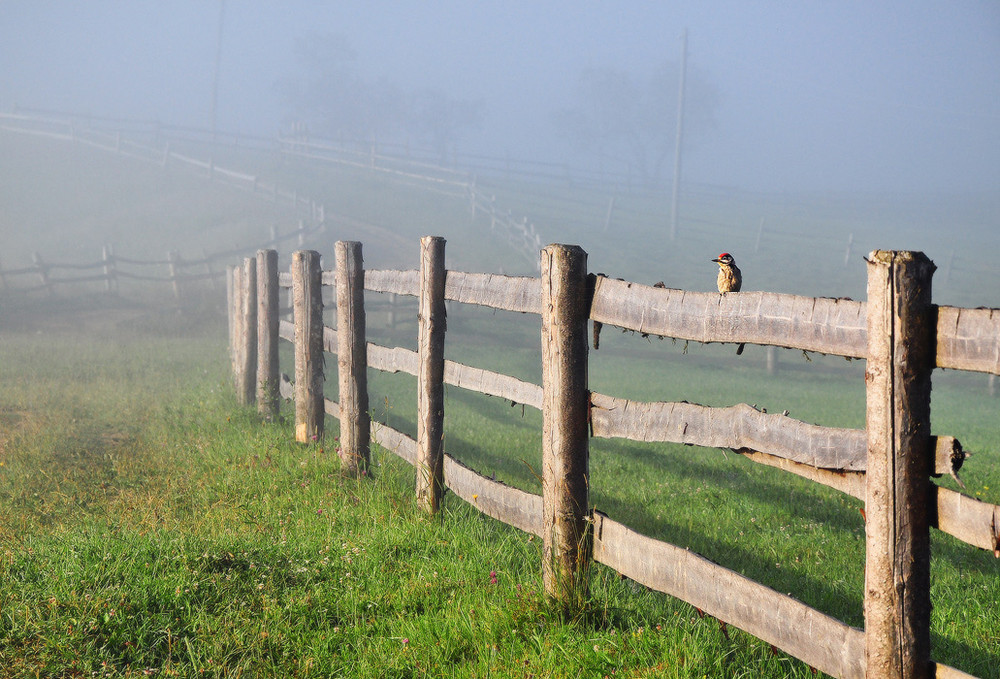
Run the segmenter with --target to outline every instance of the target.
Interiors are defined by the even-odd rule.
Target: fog
[[[0,6],[0,110],[39,109],[148,120],[270,137],[301,122],[314,134],[366,134],[385,142],[436,146],[444,157],[479,155],[559,163],[571,168],[624,171],[668,182],[671,175],[682,33],[688,32],[683,180],[756,191],[918,192],[996,191],[1000,184],[1000,5],[992,0],[859,2],[662,2],[360,1],[267,3],[244,0],[88,1],[5,0]],[[357,95],[368,103],[333,120],[328,110]]]

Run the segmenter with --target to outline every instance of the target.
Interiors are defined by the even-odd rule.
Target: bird
[[[734,292],[739,292],[742,285],[742,274],[731,254],[724,252],[717,257],[710,260],[719,264],[719,270],[717,278],[718,291],[721,293]]]
[[[739,292],[742,286],[742,274],[731,254],[723,251],[718,257],[710,260],[719,264],[719,270],[717,278],[717,285],[720,293]],[[745,343],[740,343],[737,349],[737,355],[741,355],[745,347]]]

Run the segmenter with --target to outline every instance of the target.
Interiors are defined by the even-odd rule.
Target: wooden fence
[[[111,245],[102,246],[101,259],[86,263],[48,262],[38,251],[33,254],[31,266],[5,269],[0,265],[0,291],[27,294],[42,292],[51,296],[64,287],[79,291],[81,285],[92,285],[109,293],[118,294],[121,280],[150,282],[156,285],[169,285],[176,302],[180,303],[192,285],[208,283],[214,288],[225,276],[225,263],[240,255],[253,252],[260,247],[270,247],[292,240],[303,246],[307,238],[326,230],[323,222],[308,227],[304,221],[300,221],[296,229],[279,234],[276,227],[272,228],[271,238],[255,247],[245,247],[205,254],[197,259],[184,258],[178,251],[168,251],[163,259],[141,259],[122,256],[115,253]]]
[[[934,484],[930,477],[956,471],[966,457],[956,438],[930,433],[930,375],[935,367],[1000,374],[1000,310],[934,306],[929,296],[934,265],[921,253],[876,251],[868,256],[868,302],[756,292],[723,295],[658,288],[587,274],[587,254],[575,246],[550,245],[542,250],[540,278],[446,271],[443,238],[422,238],[419,271],[363,270],[360,242],[337,242],[335,270],[322,272],[318,252],[296,251],[289,272],[277,271],[277,252],[264,250],[231,270],[230,322],[233,366],[239,399],[269,418],[277,413],[280,395],[295,400],[295,438],[303,443],[323,436],[325,414],[340,418],[342,468],[353,475],[367,473],[372,439],[416,467],[416,499],[428,512],[436,511],[445,486],[484,513],[543,538],[543,579],[548,595],[570,608],[586,590],[589,563],[600,562],[641,584],[676,597],[783,650],[832,677],[962,677],[968,674],[931,661],[930,620],[929,533],[931,526],[1000,557],[1000,508]],[[866,501],[865,628],[864,632],[689,551],[640,534],[589,506],[589,440],[590,436],[684,443],[732,449],[759,463],[779,467]],[[644,333],[695,341],[776,345],[866,360],[867,429],[860,430],[821,427],[743,405],[715,409],[687,403],[638,403],[588,391],[587,320]],[[443,451],[444,383],[536,407],[543,415],[542,496],[531,494],[479,475]],[[445,300],[540,315],[543,364],[540,385],[444,359]],[[372,425],[368,408],[366,368],[417,376],[418,423],[416,440],[383,424]],[[418,298],[418,351],[381,346],[365,341],[364,290]],[[324,398],[323,352],[337,354],[339,401]],[[294,384],[282,377],[277,364],[280,339],[294,342]],[[322,286],[336,286],[336,329],[324,327]],[[290,288],[295,322],[278,320],[278,288]]]

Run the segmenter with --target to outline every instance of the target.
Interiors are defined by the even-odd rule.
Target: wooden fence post
[[[293,253],[291,270],[293,299],[294,329],[296,441],[304,443],[317,440],[323,436],[325,411],[323,389],[324,381],[323,360],[323,307],[320,256],[317,251],[301,250]]]
[[[181,297],[179,275],[179,271],[180,255],[175,249],[167,253],[169,272],[169,277],[171,280],[175,299],[179,304]]]
[[[105,244],[102,249],[103,271],[105,278],[105,290],[109,294],[117,290],[117,282],[113,250],[111,244]]]
[[[587,276],[587,254],[577,246],[551,245],[543,249],[541,256],[542,319],[541,324],[543,407],[542,472],[543,518],[543,581],[546,593],[569,611],[581,604],[588,588],[587,581],[592,552],[592,533],[588,525],[589,511],[588,363],[587,322],[589,311]]]
[[[249,405],[255,403],[257,374],[257,290],[256,259],[245,258],[240,269],[240,294],[237,302],[240,306],[239,317],[240,321],[237,339],[239,366],[237,374],[237,397],[240,404]]]
[[[361,242],[339,241],[335,244],[336,260],[336,303],[340,421],[340,456],[343,473],[354,476],[367,474],[370,462],[370,420],[367,377],[366,318],[364,304],[364,274]]]
[[[231,363],[234,385],[239,382],[239,370],[241,362],[239,356],[239,348],[237,340],[240,334],[241,310],[239,300],[241,299],[242,271],[241,266],[227,266],[227,294],[229,325],[229,342]]]
[[[931,279],[935,266],[920,252],[873,251],[868,259],[866,410],[867,441],[866,500],[865,631],[866,677],[920,679],[931,677],[930,640],[930,514],[932,510],[929,479],[933,469],[933,449],[930,436],[930,400],[936,318],[931,301]]]
[[[35,252],[33,255],[33,262],[37,268],[42,286],[46,288],[48,293],[50,296],[54,295],[54,289],[49,274],[49,267],[45,263],[39,252]]]
[[[416,494],[419,505],[432,515],[438,510],[443,492],[444,349],[446,326],[446,315],[444,296],[446,274],[445,263],[445,238],[427,236],[421,239],[418,345],[419,360],[418,379],[417,454]]]
[[[279,410],[279,361],[278,356],[279,336],[279,317],[278,254],[276,250],[258,250],[256,257],[257,295],[257,380],[256,384],[258,411],[265,419],[271,420],[277,417]]]

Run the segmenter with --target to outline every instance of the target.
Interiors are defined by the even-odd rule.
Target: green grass
[[[687,606],[595,567],[590,598],[578,617],[565,621],[541,594],[539,540],[484,517],[449,493],[442,513],[432,521],[415,509],[412,468],[376,447],[374,478],[355,481],[338,475],[335,421],[324,444],[296,445],[288,421],[267,425],[232,400],[222,328],[217,320],[172,331],[172,318],[106,311],[116,322],[42,334],[7,329],[0,337],[0,516],[0,676],[205,676],[664,676],[669,677],[812,676],[803,664],[730,627],[727,638],[716,623]],[[595,440],[592,455],[592,500],[597,507],[643,532],[685,546],[858,626],[862,624],[863,528],[856,501],[719,451]],[[936,534],[934,545],[934,657],[983,677],[994,676],[1000,589],[993,557]],[[451,388],[446,406],[448,451],[484,472],[536,492],[540,431],[537,412]],[[808,405],[809,394],[821,388],[849,404],[856,393],[856,377],[818,366],[812,372],[790,362],[768,403],[787,398]],[[665,397],[699,379],[706,401],[725,401],[727,391],[713,391],[702,350],[657,343]],[[373,375],[373,410],[404,429],[413,427],[411,378]],[[641,397],[626,366],[648,371],[656,360],[613,345],[593,356],[596,367],[608,360],[610,374],[594,377]],[[997,500],[996,458],[969,461],[969,489]],[[812,410],[852,424],[858,413],[825,402]],[[983,420],[968,400],[948,416],[956,425]],[[497,366],[527,370],[531,357],[490,353]],[[739,388],[762,381],[748,365],[736,370]],[[995,451],[997,431],[986,425],[971,430]],[[943,385],[941,401],[962,397],[967,385]],[[484,350],[453,341],[454,354]]]
[[[590,599],[578,617],[564,621],[541,596],[539,540],[484,517],[449,493],[442,513],[432,521],[415,510],[412,468],[377,448],[374,478],[354,482],[338,474],[335,421],[322,445],[296,446],[288,421],[266,424],[233,401],[223,326],[212,297],[187,315],[90,298],[22,301],[0,297],[0,676],[517,676],[810,677],[809,668],[735,629],[726,635],[690,607],[594,567]],[[591,501],[599,509],[642,532],[693,550],[853,625],[862,625],[864,543],[859,501],[716,449],[592,440]],[[42,143],[47,153],[4,139],[9,158],[0,228],[7,253],[38,251],[53,241],[69,259],[94,238],[118,238],[156,257],[178,237],[196,251],[253,242],[277,216],[244,195],[144,165]],[[864,363],[784,351],[778,377],[766,376],[762,349],[675,343],[606,329],[589,366],[593,390],[640,400],[683,400],[722,406],[745,402],[825,426],[864,426]],[[449,266],[470,270],[529,269],[454,201],[370,176],[271,162],[256,170],[296,185],[363,224],[325,237],[363,240],[367,267],[416,268],[417,236],[432,233],[448,236]],[[555,203],[533,203],[533,219],[548,239],[582,243],[591,253],[591,270],[694,289],[711,289],[719,233],[746,253],[755,243],[758,205],[702,204],[695,209],[709,225],[674,247],[665,242],[654,199],[620,198],[618,213],[629,232],[602,233],[603,209],[560,215]],[[932,565],[934,658],[982,677],[998,677],[1000,569],[993,556],[935,532]],[[446,405],[446,449],[474,469],[539,493],[541,418],[533,409],[449,387]],[[934,378],[932,417],[934,433],[954,434],[975,454],[961,471],[969,496],[1000,503],[1000,399],[987,397],[984,376],[939,372]],[[822,224],[827,240],[813,260],[788,256],[796,238],[740,259],[758,272],[753,288],[863,297],[864,267],[844,268],[838,244],[857,216],[788,209],[768,227],[803,230]],[[537,317],[456,307],[449,310],[448,358],[540,382]],[[370,374],[372,414],[413,435],[415,431],[414,378]],[[963,258],[977,262],[990,248],[964,249],[968,234],[927,230],[940,215],[924,214],[912,231],[893,223],[889,246],[911,237],[943,252],[952,236]],[[995,306],[1000,286],[977,287],[956,267],[942,300]],[[414,348],[416,331],[412,319],[391,330],[373,313],[368,320],[372,340]],[[60,177],[56,199],[36,199],[49,177]],[[62,238],[48,241],[56,225],[82,213]],[[328,360],[327,392],[335,392],[336,363]],[[287,345],[281,368],[292,372]],[[563,206],[584,193],[568,191]]]

